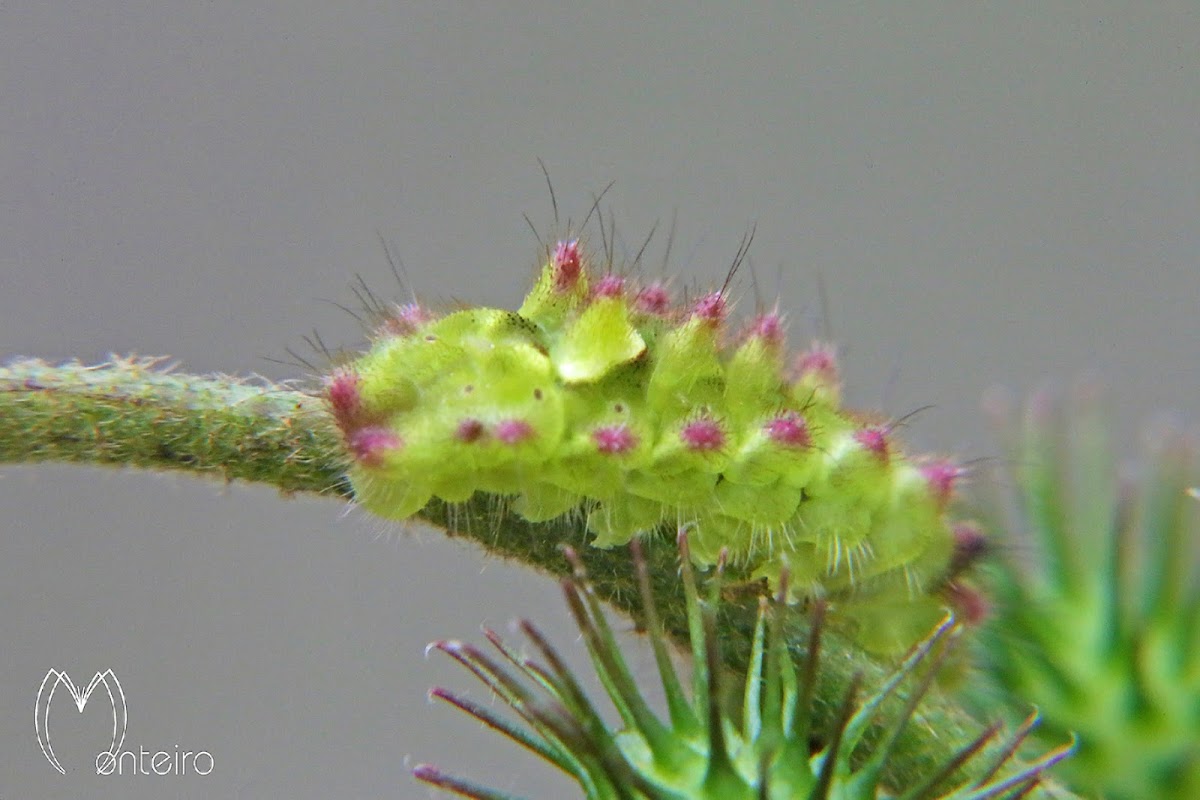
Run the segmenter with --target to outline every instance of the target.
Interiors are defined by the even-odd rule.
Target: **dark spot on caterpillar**
[[[479,421],[474,419],[465,419],[460,422],[456,431],[456,438],[463,442],[468,443],[474,442],[481,438],[485,433],[483,424]]]
[[[540,338],[541,333],[541,329],[532,321],[516,312],[509,311],[504,313],[503,319],[506,324],[534,339]]]
[[[539,401],[543,399],[543,393],[541,388],[535,388],[533,394],[534,398]]]

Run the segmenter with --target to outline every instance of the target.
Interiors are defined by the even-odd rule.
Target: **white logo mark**
[[[48,727],[50,704],[59,685],[65,685],[70,693],[79,712],[82,713],[92,693],[98,685],[103,685],[109,697],[112,708],[112,737],[109,748],[98,755],[96,761],[97,772],[106,774],[112,770],[125,737],[127,721],[127,711],[125,697],[119,682],[111,669],[96,673],[86,688],[81,691],[74,683],[66,672],[50,668],[40,686],[35,706],[35,729],[42,752],[59,773],[66,774],[65,770],[55,755],[51,745]]]

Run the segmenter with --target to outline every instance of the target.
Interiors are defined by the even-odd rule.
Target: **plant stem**
[[[91,367],[72,362],[57,367],[35,359],[16,360],[0,368],[0,464],[57,461],[190,471],[230,481],[235,479],[272,484],[285,493],[308,492],[349,500],[349,485],[342,479],[343,448],[319,398],[290,386],[218,376],[195,376],[173,371],[161,359],[126,358]],[[599,597],[640,622],[642,611],[635,578],[625,549],[603,550],[585,545],[586,533],[577,516],[534,525],[505,512],[495,497],[478,495],[466,504],[432,503],[418,515],[453,537],[469,537],[491,553],[515,559],[552,575],[565,576],[570,572],[559,546],[570,543],[582,555]],[[923,703],[918,723],[909,725],[898,749],[894,782],[908,786],[974,738],[981,726],[944,696],[932,696]],[[884,667],[835,631],[828,632],[824,646],[841,657],[825,657],[818,693],[818,724],[828,723],[854,674],[863,672],[867,682],[882,680]],[[673,537],[660,537],[644,547],[663,623],[670,637],[681,644],[687,642],[687,623]],[[718,632],[727,662],[743,668],[748,658],[757,597],[723,603]],[[802,650],[808,634],[799,628],[788,636],[794,650]]]

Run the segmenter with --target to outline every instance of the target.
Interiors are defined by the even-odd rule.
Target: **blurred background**
[[[667,228],[678,219],[667,271],[678,289],[719,285],[745,231],[757,224],[750,262],[733,286],[744,311],[779,298],[798,346],[825,329],[840,343],[851,400],[896,416],[929,404],[905,432],[912,445],[973,458],[997,453],[978,406],[983,391],[996,383],[1020,391],[1096,369],[1110,386],[1120,442],[1133,443],[1140,419],[1165,410],[1200,420],[1200,47],[1200,11],[1194,3],[976,4],[688,4],[570,7],[555,3],[6,3],[0,6],[0,354],[100,360],[110,352],[173,355],[187,369],[296,378],[302,370],[280,364],[314,327],[329,346],[355,347],[363,337],[355,320],[328,301],[352,305],[355,274],[381,294],[403,300],[379,241],[390,241],[417,295],[430,302],[515,306],[528,286],[539,250],[524,213],[547,239],[556,233],[539,157],[551,174],[562,217],[580,220],[610,180],[602,209],[618,223],[618,255],[632,256],[657,221],[644,268],[660,274]],[[31,798],[430,797],[407,769],[423,760],[528,797],[574,796],[572,787],[530,756],[424,695],[436,683],[487,697],[445,658],[423,658],[425,643],[534,615],[583,664],[554,584],[422,528],[384,525],[334,503],[168,475],[44,466],[0,469],[0,796]],[[60,698],[53,717],[60,776],[39,751],[31,717],[39,683],[52,666],[83,682],[111,667],[130,706],[126,749],[211,752],[211,775],[96,776],[89,763],[109,735],[103,706],[79,716]],[[817,297],[821,280],[828,289],[828,319]]]

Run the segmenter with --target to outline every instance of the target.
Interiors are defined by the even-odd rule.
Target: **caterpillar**
[[[438,316],[417,303],[397,307],[385,318],[366,353],[339,368],[326,380],[325,397],[350,454],[349,480],[358,503],[377,516],[407,519],[435,497],[454,504],[481,492],[511,497],[514,511],[530,521],[548,520],[583,508],[594,547],[610,548],[666,525],[690,525],[692,558],[700,567],[715,564],[723,550],[753,578],[777,584],[785,567],[796,596],[855,594],[883,599],[921,596],[944,584],[962,548],[963,528],[950,520],[949,501],[964,470],[948,458],[906,456],[887,420],[843,408],[837,362],[832,347],[819,343],[791,358],[786,350],[784,321],[778,311],[760,313],[739,327],[732,324],[725,288],[678,303],[658,281],[638,285],[631,277],[595,269],[577,238],[550,249],[535,284],[517,311],[475,307]]]

